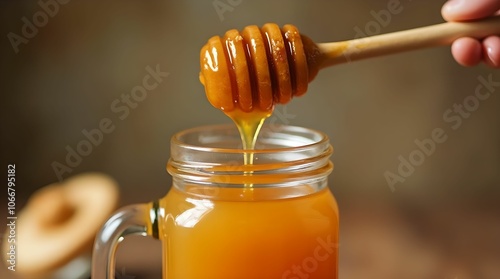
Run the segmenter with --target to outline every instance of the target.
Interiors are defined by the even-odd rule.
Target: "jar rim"
[[[226,131],[230,130],[235,133],[239,133],[234,124],[220,124],[216,125],[205,125],[186,129],[173,135],[171,139],[171,144],[183,149],[196,151],[234,154],[236,153],[240,154],[251,152],[241,147],[237,148],[218,147],[210,146],[205,146],[186,143],[186,141],[181,139],[187,135],[201,132]],[[273,125],[271,132],[290,132],[307,134],[316,136],[314,139],[309,139],[308,142],[301,145],[288,146],[272,148],[258,149],[252,149],[251,153],[256,154],[294,152],[298,152],[313,148],[319,145],[325,144],[329,145],[330,138],[324,133],[318,130],[298,126],[284,125]],[[267,127],[271,125],[264,125],[261,131],[258,141]]]

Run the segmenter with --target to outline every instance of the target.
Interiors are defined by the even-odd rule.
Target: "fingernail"
[[[461,8],[463,1],[464,0],[450,0],[444,4],[444,9],[448,11],[449,12],[451,12]]]
[[[500,61],[500,54],[498,51],[495,55],[494,48],[490,46],[487,46],[486,49],[486,53],[490,61],[493,65],[493,66],[497,67],[499,66],[498,61]]]

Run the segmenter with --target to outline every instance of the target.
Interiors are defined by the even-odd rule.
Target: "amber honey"
[[[160,237],[163,243],[164,271],[165,278],[176,279],[292,279],[300,278],[317,279],[337,279],[338,210],[336,203],[328,188],[315,192],[311,187],[305,186],[284,189],[270,188],[254,188],[251,200],[241,199],[242,188],[219,188],[209,199],[196,195],[197,186],[180,191],[174,188],[160,201],[160,205],[168,214],[160,221]],[[286,198],[287,195],[298,196],[294,198]]]

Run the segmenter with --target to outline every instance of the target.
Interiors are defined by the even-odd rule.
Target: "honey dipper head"
[[[319,71],[316,62],[319,52],[318,47],[308,38],[300,34],[296,27],[292,25],[285,25],[281,30],[277,24],[269,23],[260,28],[254,25],[245,27],[241,32],[233,29],[226,32],[224,37],[215,36],[209,39],[207,44],[202,47],[200,54],[200,81],[204,84],[207,97],[213,106],[227,112],[237,109],[247,112],[255,110],[270,111],[275,104],[286,104],[295,96],[300,96],[306,92],[308,84]]]

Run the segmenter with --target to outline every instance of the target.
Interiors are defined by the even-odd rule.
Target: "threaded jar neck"
[[[254,188],[266,188],[308,186],[317,191],[327,186],[327,177],[334,167],[329,158],[334,151],[326,135],[318,131],[300,127],[271,125],[263,127],[257,141],[255,150],[243,150],[240,136],[234,124],[198,127],[180,132],[173,136],[171,142],[171,156],[167,166],[167,171],[172,175],[175,186],[181,189],[187,185],[197,185],[209,187],[242,188],[250,186]],[[244,153],[253,153],[253,165],[244,165]]]

